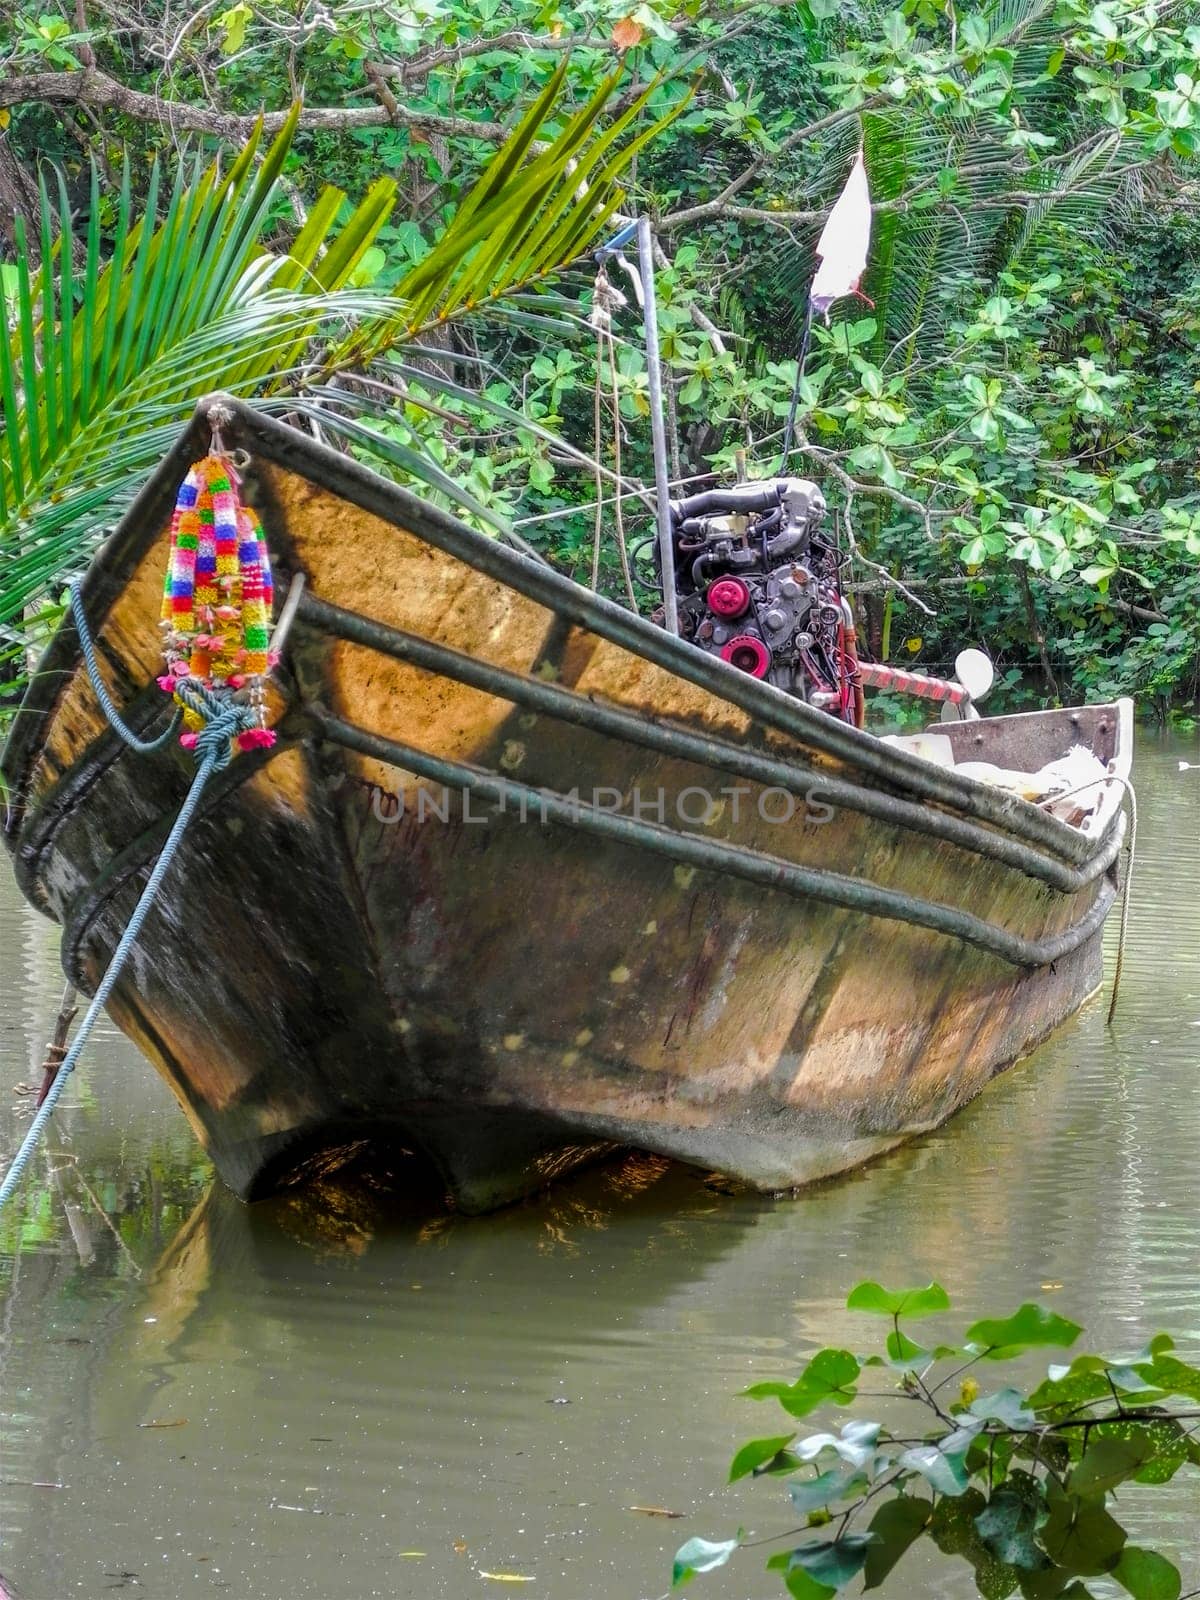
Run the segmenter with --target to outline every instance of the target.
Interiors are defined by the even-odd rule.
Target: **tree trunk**
[[[16,217],[22,218],[25,227],[26,253],[32,265],[40,262],[40,229],[37,221],[39,198],[36,180],[19,159],[6,133],[0,131],[0,238],[3,242],[2,255],[11,260],[16,254]]]
[[[1027,566],[1023,563],[1014,563],[1031,638],[1037,648],[1041,664],[1045,686],[1048,694],[1060,704],[1064,703],[1062,692],[1054,672],[1047,648],[1045,635],[1040,622]]]

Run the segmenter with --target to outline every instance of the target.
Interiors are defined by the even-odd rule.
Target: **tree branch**
[[[905,576],[903,580],[914,587],[938,590],[965,587],[975,584],[989,585],[1012,576],[1007,570],[993,569],[971,575],[957,574],[938,577]],[[1115,611],[1137,621],[1167,623],[1169,618],[1159,610],[1139,605],[1111,596],[1102,596],[1096,592],[1094,599],[1097,609]],[[859,593],[879,592],[891,586],[881,580],[866,580],[846,585],[848,592]]]
[[[458,64],[469,58],[499,50],[518,50],[525,53],[570,51],[576,48],[613,49],[611,42],[601,36],[591,37],[585,34],[564,35],[556,38],[548,35],[537,35],[521,30],[511,30],[504,33],[476,38],[453,46],[435,48],[426,54],[394,62],[372,62],[372,67],[379,75],[407,83],[422,80],[439,67]]]
[[[861,114],[882,103],[883,97],[875,97],[850,110],[837,110],[791,133],[771,152],[763,152],[752,160],[713,200],[671,213],[659,220],[657,227],[659,232],[670,232],[711,218],[729,214],[731,201],[754,180],[768,162],[783,155],[801,143]],[[786,213],[793,220],[816,220],[826,214],[822,212]],[[733,208],[740,214],[745,214],[741,208]]]
[[[88,67],[81,70],[14,75],[0,80],[0,110],[29,103],[101,107],[144,122],[152,122],[179,132],[194,132],[236,140],[248,139],[259,120],[258,116],[229,113],[213,108],[166,100],[154,94],[135,90],[102,71]],[[301,129],[336,131],[387,126],[397,123],[455,136],[492,141],[502,138],[508,130],[500,123],[447,116],[396,105],[394,114],[383,104],[359,107],[306,107],[300,114]],[[274,134],[285,124],[288,112],[264,112],[261,119],[265,133]]]

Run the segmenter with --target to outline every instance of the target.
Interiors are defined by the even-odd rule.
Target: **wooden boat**
[[[816,711],[486,537],[294,430],[233,404],[228,439],[250,455],[244,490],[264,519],[281,590],[301,571],[307,587],[271,696],[277,746],[240,755],[213,780],[109,1009],[167,1080],[228,1185],[249,1199],[330,1169],[370,1144],[414,1146],[433,1160],[457,1206],[478,1211],[515,1197],[611,1145],[643,1147],[775,1190],[836,1174],[942,1121],[1079,1006],[1102,980],[1101,927],[1114,896],[1132,732],[1129,702],[942,725],[954,755],[1030,772],[1082,745],[1115,777],[1086,828]],[[5,749],[9,843],[24,894],[63,925],[63,967],[83,990],[94,990],[188,786],[193,763],[174,743],[148,758],[129,753],[101,714],[70,623],[61,627],[36,672]],[[83,599],[108,687],[135,727],[163,725],[157,616],[175,488],[209,439],[204,407],[87,573]]]

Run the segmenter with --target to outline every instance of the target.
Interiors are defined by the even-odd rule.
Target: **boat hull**
[[[1010,817],[977,785],[922,795],[934,778],[853,729],[832,753],[775,693],[741,704],[663,664],[571,616],[515,558],[461,529],[454,551],[437,547],[408,496],[328,479],[333,468],[243,419],[256,465],[250,477],[282,575],[301,570],[326,607],[301,612],[272,709],[278,746],[239,758],[212,782],[109,1010],[168,1081],[227,1184],[249,1199],[329,1169],[369,1145],[416,1148],[432,1159],[458,1207],[485,1211],[618,1144],[722,1170],[760,1189],[782,1190],[841,1172],[941,1122],[1078,1007],[1101,981],[1100,923],[1113,893],[1119,817],[1084,842],[1014,801]],[[99,714],[68,637],[52,646],[5,758],[18,806],[8,832],[25,892],[64,925],[63,965],[88,990],[100,980],[188,782],[189,761],[177,750],[143,760],[123,750]],[[154,609],[164,558],[170,462],[89,585],[110,687],[145,722],[156,716]],[[1117,770],[1128,763],[1128,708],[1106,707],[968,725],[989,758],[1090,744]],[[520,680],[521,703],[441,673],[396,656],[396,640],[415,636]],[[627,739],[589,724],[583,703],[642,721]],[[1002,955],[1016,940],[1053,958]],[[774,762],[794,771],[786,784],[768,783]],[[699,759],[702,736],[723,766]]]

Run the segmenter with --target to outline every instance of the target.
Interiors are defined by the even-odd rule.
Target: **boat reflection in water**
[[[489,1591],[480,1571],[535,1578],[530,1594],[575,1600],[657,1600],[667,1587],[671,1551],[692,1534],[723,1538],[741,1524],[764,1536],[785,1526],[785,1497],[775,1483],[723,1484],[737,1443],[786,1428],[778,1412],[737,1397],[749,1382],[792,1375],[815,1346],[865,1349],[881,1328],[843,1308],[853,1281],[945,1282],[956,1313],[928,1330],[933,1340],[1036,1297],[1085,1325],[1089,1348],[1129,1348],[1160,1327],[1182,1333],[1200,1324],[1194,1104],[1200,902],[1178,892],[1200,873],[1192,775],[1176,771],[1192,742],[1141,740],[1139,874],[1119,1012],[1112,1030],[1095,1003],[945,1128],[795,1202],[717,1192],[693,1173],[633,1158],[563,1182],[549,1198],[483,1219],[404,1217],[381,1181],[247,1208],[206,1183],[174,1106],[118,1034],[105,1033],[56,1121],[52,1160],[71,1148],[59,1180],[88,1238],[81,1252],[60,1200],[30,1189],[6,1221],[0,1325],[0,1566],[28,1600],[140,1592],[175,1600],[330,1600],[455,1600]],[[0,887],[0,935],[30,956],[19,990],[0,991],[0,1021],[35,1066],[60,994],[50,928]],[[1131,1539],[1163,1549],[1190,1576],[1200,1564],[1192,1491],[1184,1475],[1131,1512]],[[885,1593],[894,1600],[975,1600],[971,1582],[951,1561],[908,1568]],[[765,1600],[778,1591],[748,1556],[696,1588],[704,1600]],[[630,1510],[634,1505],[684,1513],[678,1521]],[[101,1218],[81,1179],[111,1214]]]
[[[19,1476],[71,1485],[42,1495],[18,1548],[39,1594],[69,1594],[78,1580],[109,1572],[162,1573],[163,1592],[187,1600],[227,1583],[250,1600],[335,1593],[459,1597],[481,1572],[522,1575],[583,1600],[662,1593],[670,1550],[691,1532],[713,1534],[751,1518],[762,1531],[784,1526],[784,1499],[763,1484],[718,1493],[735,1444],[776,1424],[737,1392],[755,1378],[790,1375],[816,1343],[863,1347],[877,1330],[842,1309],[847,1288],[859,1276],[917,1280],[936,1262],[967,1316],[1030,1292],[1030,1278],[1062,1271],[1053,1236],[1035,1225],[1046,1197],[1038,1161],[1002,1220],[994,1199],[1012,1150],[1071,1124],[1071,1138],[1101,1142],[1104,1104],[1070,1108],[1073,1074],[1063,1053],[1029,1073],[1019,1072],[956,1125],[952,1158],[942,1134],[794,1203],[738,1192],[655,1157],[630,1156],[566,1181],[543,1200],[483,1220],[411,1211],[411,1172],[320,1186],[248,1208],[215,1185],[140,1280],[127,1279],[106,1317],[90,1316],[89,1345],[68,1349],[58,1381],[40,1378],[43,1442]],[[718,1600],[743,1592],[747,1575],[718,1575],[706,1591]]]

